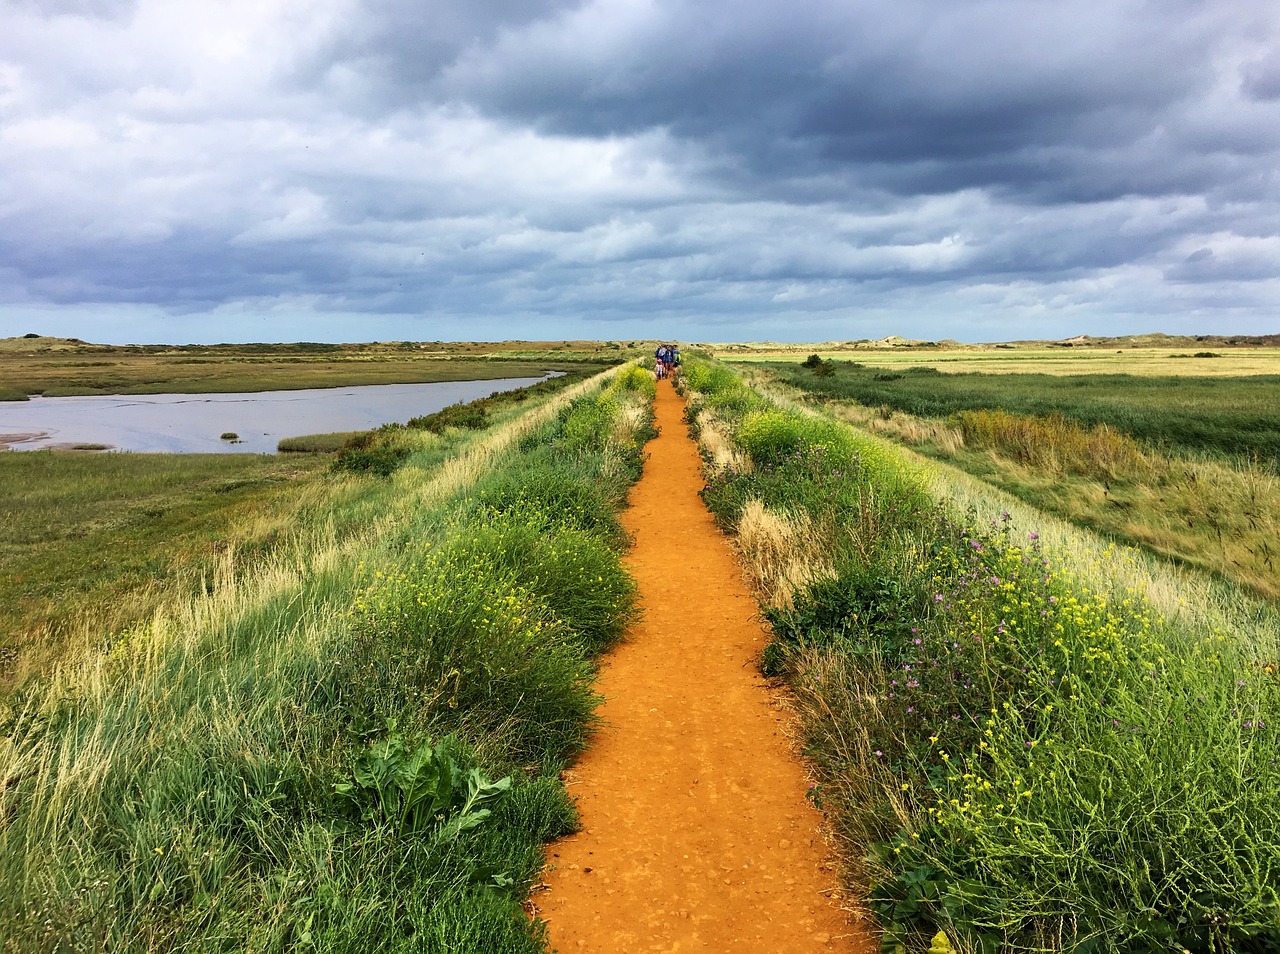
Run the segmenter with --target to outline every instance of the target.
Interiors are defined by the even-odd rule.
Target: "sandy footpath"
[[[682,419],[683,404],[668,383],[660,383],[657,410],[661,435],[647,446],[650,457],[623,521],[637,541],[626,562],[639,582],[646,618],[604,663],[598,687],[607,700],[601,711],[605,724],[567,778],[582,815],[583,831],[548,848],[547,889],[534,894],[536,914],[547,921],[552,946],[563,954],[639,952],[872,952],[878,945],[833,901],[837,880],[820,833],[821,816],[804,799],[808,783],[783,731],[788,719],[755,667],[766,637],[732,551],[697,496],[701,483],[699,458]]]

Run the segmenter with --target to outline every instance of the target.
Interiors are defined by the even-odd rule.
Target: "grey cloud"
[[[450,2],[424,4],[415,0],[367,0],[356,8],[356,17],[337,23],[332,34],[293,65],[290,81],[305,87],[328,82],[337,68],[350,69],[362,80],[356,105],[361,110],[378,105],[395,109],[432,99],[431,89],[445,69],[469,48],[493,43],[504,32],[523,27],[566,7],[564,0],[488,0],[476,3]]]
[[[1248,63],[1242,71],[1241,84],[1245,93],[1254,100],[1267,102],[1280,99],[1280,51],[1276,51],[1266,57]]]
[[[1182,261],[1164,270],[1165,280],[1179,283],[1264,282],[1280,280],[1280,242],[1273,242],[1268,245],[1253,244],[1226,250],[1221,254],[1206,246],[1198,248]]]
[[[825,0],[796,11],[773,3],[609,2],[318,2],[303,23],[296,11],[242,27],[270,44],[236,60],[237,27],[166,50],[168,21],[95,25],[92,0],[24,7],[7,41],[0,13],[0,162],[0,301],[141,305],[183,314],[296,307],[336,314],[455,316],[509,316],[511,321],[705,321],[826,331],[899,315],[955,314],[985,329],[992,313],[1023,317],[1052,309],[1063,320],[1176,320],[1180,308],[1274,316],[1275,239],[1280,213],[1280,60],[1265,48],[1280,16],[1259,0],[1084,3],[908,1],[893,5]],[[915,330],[943,338],[943,324],[920,319]],[[102,53],[76,65],[95,42]]]
[[[607,35],[595,40],[578,24],[583,14],[561,14],[558,30],[544,21],[503,32],[489,45],[469,46],[446,72],[437,94],[464,98],[486,109],[558,132],[589,135],[624,134],[657,125],[728,151],[767,180],[786,179],[793,170],[805,176],[827,167],[856,166],[875,184],[905,193],[992,185],[1060,193],[1069,202],[1099,167],[1095,155],[1130,147],[1177,123],[1179,107],[1212,87],[1221,20],[1196,4],[1065,7],[1036,4],[945,4],[919,0],[886,8],[865,4],[810,5],[802,18],[777,5],[747,5],[716,21],[680,4],[661,7],[630,36]],[[1111,179],[1108,195],[1147,190],[1148,177],[1140,173]],[[1039,163],[1045,149],[1059,149],[1057,168]]]
[[[132,17],[137,7],[137,0],[9,0],[16,8],[43,17],[71,16],[110,21],[126,21]]]

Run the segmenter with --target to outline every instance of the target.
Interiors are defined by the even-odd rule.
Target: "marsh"
[[[365,386],[244,393],[177,394],[55,397],[0,404],[0,448],[28,450],[96,445],[136,452],[194,453],[211,452],[275,453],[280,438],[309,433],[365,430],[384,424],[438,411],[446,406],[537,383],[540,376],[485,380]],[[224,432],[238,435],[235,441],[222,439]]]

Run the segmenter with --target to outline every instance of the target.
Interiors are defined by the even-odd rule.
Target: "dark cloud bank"
[[[679,334],[689,338],[818,340],[891,334],[970,340],[1134,331],[1275,332],[1280,289],[1280,12],[1269,2],[962,0],[821,3],[537,2],[233,2],[211,6],[21,0],[0,9],[0,332],[66,333],[99,340],[218,340],[231,338],[520,337]]]

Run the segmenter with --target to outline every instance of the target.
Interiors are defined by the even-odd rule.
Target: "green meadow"
[[[1280,438],[1280,415],[1274,400],[1280,377],[1242,375],[1198,378],[1170,378],[1155,374],[1070,376],[937,373],[927,368],[888,372],[818,358],[801,363],[750,365],[755,371],[850,422],[959,468],[1052,514],[1246,586],[1266,597],[1280,596],[1275,537],[1280,528],[1280,475],[1275,454]]]
[[[855,401],[866,406],[886,408],[925,418],[944,417],[965,411],[999,408],[1018,415],[1044,416],[1056,413],[1085,427],[1107,425],[1153,445],[1180,451],[1198,451],[1229,455],[1255,455],[1274,464],[1280,463],[1280,416],[1275,398],[1280,391],[1280,374],[1197,376],[1191,362],[1184,375],[1085,373],[1052,375],[1039,373],[940,373],[936,368],[912,366],[889,371],[844,361],[826,363],[832,373],[822,376],[794,362],[768,365],[783,381],[825,398]]]
[[[1065,523],[947,465],[931,462],[801,399],[805,394],[755,375],[752,385],[724,365],[690,361],[686,370],[691,420],[708,459],[706,501],[722,525],[735,535],[775,636],[760,665],[795,691],[819,783],[811,796],[827,812],[844,856],[847,879],[879,918],[885,950],[1132,952],[1265,952],[1280,947],[1280,898],[1274,873],[1280,865],[1280,773],[1274,755],[1280,705],[1280,614],[1232,585],[1124,547]]]
[[[294,532],[307,509],[338,490],[323,486],[328,460],[320,456],[83,454],[38,451],[0,454],[0,653],[6,660],[0,671],[0,687],[14,688],[33,672],[45,671],[65,654],[90,621],[100,638],[149,614],[167,597],[189,597],[228,560],[251,560]]]
[[[410,342],[358,344],[322,344],[318,343],[162,346],[114,346],[51,338],[12,338],[0,340],[0,400],[26,400],[29,395],[59,396],[105,394],[230,393],[368,385],[483,380],[510,377],[538,377],[550,371],[595,371],[638,354],[639,342],[530,342],[476,343]]]

